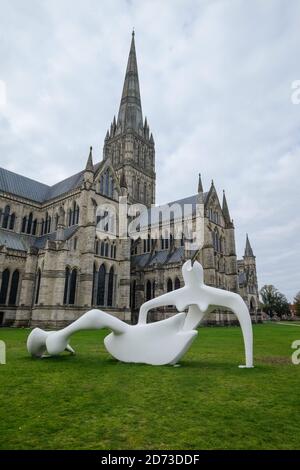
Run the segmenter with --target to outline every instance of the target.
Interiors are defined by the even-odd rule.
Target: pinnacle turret
[[[85,171],[89,171],[93,172],[94,170],[93,164],[92,151],[92,146],[91,146],[85,169]]]
[[[254,257],[253,251],[248,237],[248,234],[246,234],[246,243],[244,257]]]
[[[203,192],[203,188],[201,176],[201,173],[199,173],[198,182],[198,193],[199,193]]]

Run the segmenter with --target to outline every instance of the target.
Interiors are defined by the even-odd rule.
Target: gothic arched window
[[[64,292],[64,296],[63,303],[66,305],[68,302],[68,296],[70,280],[70,268],[68,267],[66,267],[65,272],[65,281]]]
[[[14,229],[15,219],[16,217],[14,213],[12,214],[11,214],[10,218],[9,229],[12,230]]]
[[[32,234],[35,235],[36,235],[37,227],[37,219],[34,219],[32,227]]]
[[[50,232],[51,226],[51,218],[48,214],[48,211],[46,214],[45,220],[44,231],[45,234]]]
[[[102,240],[100,247],[100,255],[103,256],[104,256],[105,246],[104,242]]]
[[[133,310],[135,309],[135,305],[136,289],[136,280],[134,280],[131,286],[131,294],[130,298],[131,302],[131,305],[130,305]]]
[[[143,169],[144,167],[144,151],[145,150],[141,149],[140,158],[140,164]]]
[[[110,171],[106,170],[104,178],[104,193],[105,195],[109,195],[109,181],[110,179],[109,172]]]
[[[5,305],[6,303],[8,288],[10,275],[10,272],[8,268],[6,268],[2,273],[2,280],[0,294],[0,303],[1,305]]]
[[[22,224],[21,231],[23,233],[27,232],[26,231],[27,218],[25,215],[22,220]]]
[[[19,277],[20,277],[18,269],[13,272],[11,283],[9,298],[9,305],[16,305],[17,297],[19,282]]]
[[[146,301],[147,301],[151,299],[151,282],[149,279],[146,284]]]
[[[30,234],[32,229],[32,223],[33,215],[31,211],[28,218],[27,229],[27,234]]]
[[[75,224],[78,224],[79,222],[79,211],[80,213],[79,205],[76,205],[75,214]]]
[[[41,271],[42,270],[38,269],[37,276],[36,284],[35,299],[35,304],[38,304],[39,298],[40,289],[41,277]]]
[[[150,239],[150,234],[148,234],[147,243],[147,251],[150,252],[150,242],[151,244]]]
[[[155,283],[155,279],[152,284],[152,298],[156,297],[155,296],[155,290],[156,286]]]
[[[173,289],[173,283],[171,279],[169,278],[168,277],[167,284],[167,292],[171,292]]]
[[[44,219],[42,219],[41,224],[41,228],[40,235],[43,235],[44,233],[44,226],[45,222],[44,224]]]
[[[71,225],[75,225],[76,221],[76,203],[77,202],[73,201],[72,208],[72,218]]]
[[[180,281],[178,277],[175,278],[175,283],[174,284],[175,290],[180,288]]]
[[[71,226],[72,222],[72,213],[71,209],[68,209],[68,226]]]
[[[92,305],[95,305],[96,303],[96,294],[97,280],[98,274],[95,263],[94,262],[93,269],[93,278],[92,295],[92,302],[91,300]]]
[[[107,257],[109,256],[108,249],[109,251],[109,247],[108,243],[105,243],[105,251],[104,256]]]
[[[109,192],[108,196],[112,197],[111,198],[113,197],[114,187],[114,181],[112,176],[110,176],[109,181],[110,185],[109,183]]]
[[[77,280],[77,270],[78,269],[74,268],[71,273],[70,280],[70,287],[69,298],[69,302],[67,302],[71,305],[74,305],[75,303],[76,290]]]
[[[169,232],[165,231],[165,241],[164,245],[165,249],[169,249],[169,238],[168,233]]]
[[[106,269],[104,264],[103,263],[100,267],[98,275],[97,297],[97,305],[103,306],[104,305],[105,297],[105,285],[106,273]]]
[[[110,269],[108,279],[108,287],[107,300],[107,304],[108,306],[112,306],[113,304],[113,299],[114,281],[114,270],[113,265]]]
[[[181,242],[181,246],[184,246],[184,235],[182,232],[181,240],[180,244]]]
[[[10,207],[11,206],[7,205],[4,210],[2,226],[4,228],[8,228],[9,217],[10,213]]]

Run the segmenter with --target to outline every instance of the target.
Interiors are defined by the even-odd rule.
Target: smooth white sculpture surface
[[[28,352],[34,357],[42,357],[46,354],[51,355],[57,355],[66,350],[75,353],[68,343],[71,335],[79,330],[109,328],[112,332],[104,340],[106,348],[111,355],[122,362],[143,363],[154,365],[176,364],[188,349],[198,333],[196,329],[206,313],[221,307],[232,310],[236,314],[241,326],[244,340],[246,364],[240,367],[253,367],[253,340],[251,318],[246,305],[238,294],[207,286],[203,283],[203,268],[197,261],[192,265],[190,260],[183,265],[182,270],[185,285],[181,288],[164,294],[145,303],[141,306],[137,325],[130,325],[98,309],[94,309],[84,314],[77,320],[62,330],[46,332],[36,327],[30,334],[27,341]],[[167,319],[153,323],[147,323],[147,314],[150,309],[173,304],[180,311],[188,308],[188,312],[181,312]]]

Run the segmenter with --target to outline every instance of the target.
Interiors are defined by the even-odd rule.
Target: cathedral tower
[[[141,203],[147,206],[155,203],[155,149],[153,136],[149,129],[147,118],[143,120],[135,46],[134,32],[133,32],[120,105],[117,120],[114,118],[105,138],[103,154],[104,161],[109,158],[119,178],[125,178],[127,184],[129,200],[134,203]]]

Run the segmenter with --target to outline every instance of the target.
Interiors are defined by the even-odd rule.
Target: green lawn
[[[296,449],[300,447],[300,366],[291,364],[291,342],[300,338],[300,327],[269,324],[254,326],[255,348],[255,369],[239,369],[237,365],[244,362],[240,328],[200,328],[198,337],[181,363],[181,367],[134,365],[120,363],[110,357],[104,348],[103,341],[106,332],[85,332],[74,335],[71,342],[78,355],[72,357],[66,353],[60,357],[40,360],[30,358],[27,354],[25,344],[29,330],[19,329],[0,329],[0,338],[7,343],[7,364],[0,367],[0,449],[230,449]]]

